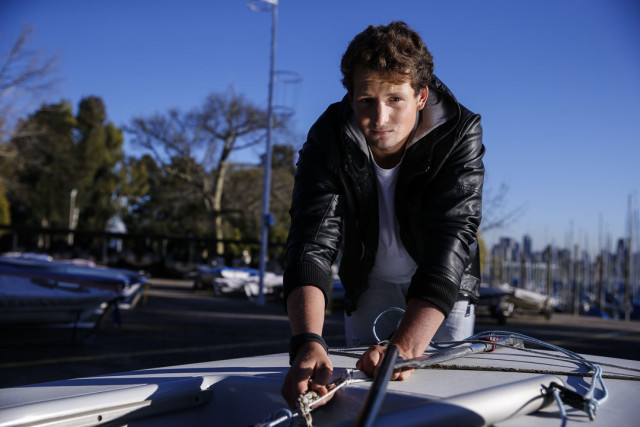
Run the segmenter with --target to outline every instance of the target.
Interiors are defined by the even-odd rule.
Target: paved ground
[[[281,352],[287,352],[289,332],[288,322],[281,301],[270,300],[263,307],[240,297],[215,297],[210,290],[193,291],[191,282],[154,279],[145,300],[141,300],[133,310],[121,312],[121,326],[114,324],[111,317],[104,319],[96,333],[80,343],[73,343],[71,329],[24,329],[8,328],[0,329],[0,387],[5,387],[148,368]],[[541,316],[517,312],[505,325],[498,326],[493,318],[479,314],[476,324],[476,331],[496,329],[518,332],[579,352],[640,360],[640,322],[625,322],[556,314],[549,322]],[[343,327],[342,314],[337,311],[328,316],[324,334],[330,346],[339,346],[343,341]],[[80,336],[86,335],[87,331],[82,329]]]

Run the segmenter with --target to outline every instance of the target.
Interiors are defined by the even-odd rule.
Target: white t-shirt
[[[376,173],[379,205],[379,237],[378,250],[371,274],[375,278],[394,283],[409,283],[418,266],[405,249],[399,237],[399,227],[395,211],[395,189],[401,162],[392,169],[384,169],[378,166],[371,155]]]

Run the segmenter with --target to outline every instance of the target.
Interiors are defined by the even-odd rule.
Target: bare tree
[[[125,130],[133,136],[133,142],[148,150],[166,173],[188,184],[199,193],[205,207],[214,219],[212,226],[214,236],[219,241],[224,239],[221,214],[223,188],[231,153],[263,142],[267,125],[267,113],[230,89],[225,93],[212,93],[201,106],[188,113],[184,113],[174,110],[148,118],[135,118],[130,127]],[[224,252],[220,243],[217,249],[218,253]],[[277,127],[282,127],[283,123],[277,123]],[[176,158],[184,161],[177,162]]]
[[[11,179],[12,174],[17,158],[17,151],[14,146],[9,140],[18,120],[19,115],[27,109],[44,99],[43,95],[47,93],[55,86],[56,80],[52,77],[56,68],[57,62],[57,56],[46,57],[30,47],[31,42],[32,28],[27,26],[22,31],[15,41],[0,44],[7,47],[7,50],[0,50],[0,223],[10,223],[9,204],[6,194],[8,189],[16,185]],[[23,136],[41,134],[43,130],[25,125],[20,128]],[[1,39],[5,34],[0,34]]]
[[[33,30],[31,26],[26,26],[14,42],[10,43],[7,51],[0,52],[0,157],[6,156],[11,153],[10,147],[5,143],[15,124],[19,115],[27,109],[32,108],[43,100],[55,87],[58,81],[54,75],[57,69],[58,61],[57,55],[47,56],[31,47]],[[38,132],[37,129],[22,128],[22,132]]]
[[[522,205],[511,209],[507,204],[507,196],[509,189],[508,184],[501,183],[498,189],[496,190],[487,186],[484,187],[483,202],[483,216],[480,228],[480,233],[485,233],[491,230],[500,229],[506,227],[515,221],[524,213],[525,209]]]

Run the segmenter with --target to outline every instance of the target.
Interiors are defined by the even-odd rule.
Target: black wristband
[[[314,333],[303,333],[291,337],[290,342],[290,349],[289,353],[290,359],[290,365],[292,364],[295,358],[300,347],[305,344],[311,342],[315,342],[320,344],[328,354],[328,347],[326,343],[323,338],[319,335]]]

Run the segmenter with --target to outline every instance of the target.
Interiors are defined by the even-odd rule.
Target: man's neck
[[[400,148],[392,152],[380,150],[373,146],[369,145],[370,150],[377,165],[384,169],[391,169],[398,165],[401,161],[404,155],[406,145],[406,141]]]

